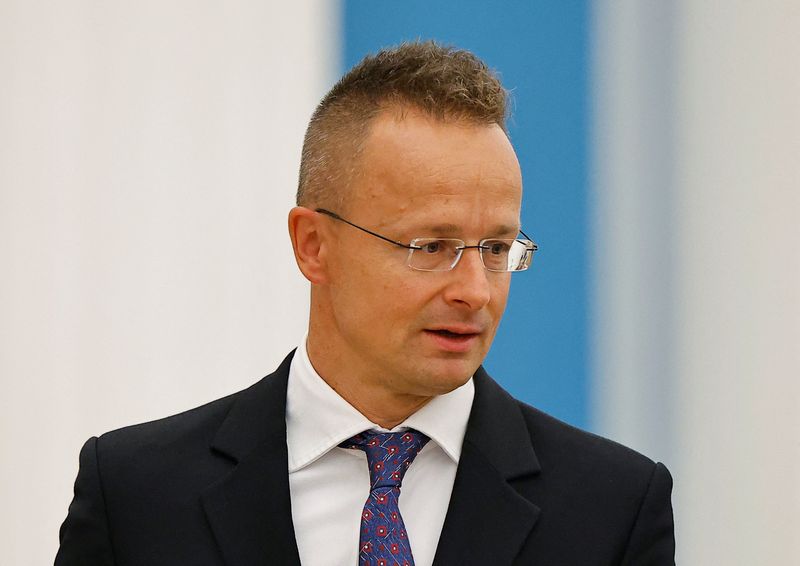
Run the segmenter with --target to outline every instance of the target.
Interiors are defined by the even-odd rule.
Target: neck
[[[310,332],[306,345],[309,358],[314,369],[323,380],[338,394],[370,421],[386,429],[391,429],[400,424],[430,401],[433,396],[422,396],[392,391],[386,384],[381,383],[372,376],[367,375],[358,368],[350,365],[345,368],[331,360],[339,359],[334,355],[330,355],[322,341],[314,340]]]

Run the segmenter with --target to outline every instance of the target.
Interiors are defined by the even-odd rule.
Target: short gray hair
[[[471,52],[428,41],[401,44],[366,57],[339,80],[318,105],[310,121],[304,140],[296,201],[299,206],[342,208],[344,188],[355,173],[356,163],[373,118],[387,108],[414,108],[440,121],[464,121],[487,125],[496,124],[506,131],[507,93],[494,72]]]

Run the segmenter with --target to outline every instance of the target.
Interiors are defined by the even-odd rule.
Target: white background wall
[[[305,331],[308,287],[295,268],[286,231],[286,214],[293,201],[302,136],[313,107],[335,77],[338,61],[338,6],[325,1],[293,2],[98,1],[46,2],[7,0],[0,3],[0,438],[0,563],[18,566],[53,563],[58,530],[71,498],[79,448],[87,437],[121,426],[175,413],[245,387],[272,370]]]
[[[627,1],[598,2],[595,13],[596,163],[596,290],[595,349],[599,377],[595,394],[600,423],[607,434],[666,461],[675,475],[675,504],[679,565],[786,565],[800,562],[800,244],[800,3],[791,0],[709,2],[685,0],[672,3]]]

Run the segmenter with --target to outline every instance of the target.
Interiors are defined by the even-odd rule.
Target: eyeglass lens
[[[426,271],[436,271],[452,269],[458,261],[466,245],[462,240],[456,239],[426,238],[417,238],[410,243],[413,247],[410,251],[407,264],[414,269]],[[529,266],[532,255],[532,251],[527,241],[504,239],[481,240],[479,250],[485,269],[501,272],[526,270]]]

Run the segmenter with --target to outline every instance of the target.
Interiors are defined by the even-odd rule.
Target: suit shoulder
[[[235,401],[250,388],[243,390],[176,414],[151,421],[127,426],[104,433],[98,439],[98,449],[105,454],[123,453],[134,455],[138,452],[148,452],[173,449],[178,446],[186,446],[195,443],[206,447],[210,444],[213,435],[227,415]]]
[[[621,473],[641,477],[651,475],[657,463],[646,456],[617,442],[575,427],[520,401],[517,401],[526,423],[537,454],[544,464],[549,461],[567,463],[574,469],[591,469],[593,473],[606,471],[617,476]]]

